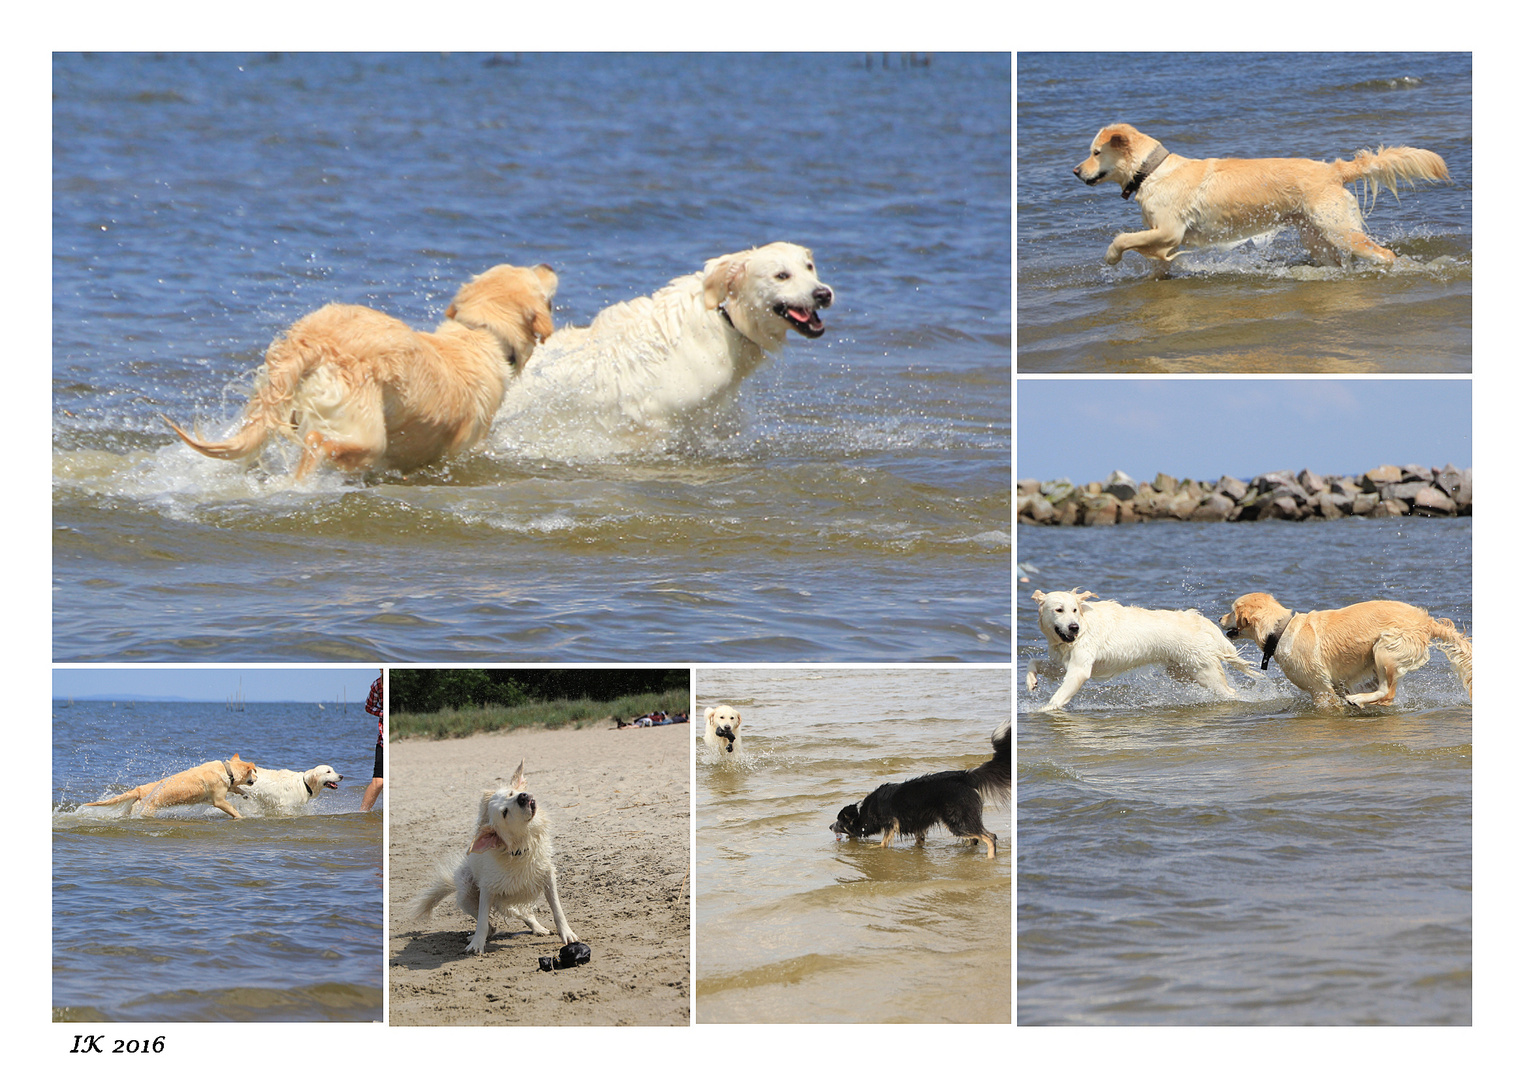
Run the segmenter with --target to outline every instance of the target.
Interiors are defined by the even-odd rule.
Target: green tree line
[[[574,699],[609,701],[628,696],[689,688],[689,669],[393,669],[389,672],[389,711],[395,713],[427,713],[472,707],[513,707],[531,701]]]

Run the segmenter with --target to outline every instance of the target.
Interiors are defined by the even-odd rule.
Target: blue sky
[[[206,666],[182,668],[54,668],[53,673],[53,698],[113,695],[138,698],[161,697],[223,703],[242,689],[245,701],[364,702],[371,684],[378,674],[378,667],[338,668],[215,668]]]
[[[1359,474],[1381,464],[1472,467],[1472,381],[1467,379],[1184,379],[1018,379],[1016,431],[1017,477],[1049,480],[1064,477],[1078,484],[1103,479],[1119,468],[1137,480],[1149,480],[1161,471],[1177,478],[1216,479],[1226,474],[1244,479],[1272,470],[1308,468],[1318,474]]]

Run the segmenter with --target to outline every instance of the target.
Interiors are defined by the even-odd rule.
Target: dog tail
[[[1380,147],[1376,154],[1365,150],[1358,151],[1350,162],[1339,159],[1332,164],[1344,185],[1361,180],[1364,186],[1366,208],[1370,208],[1381,187],[1387,188],[1398,199],[1397,182],[1404,179],[1413,186],[1415,180],[1450,181],[1450,175],[1443,159],[1431,151],[1409,147]]]
[[[297,391],[303,379],[325,360],[329,351],[319,344],[289,332],[273,342],[268,350],[239,429],[226,439],[219,441],[206,441],[188,433],[166,415],[160,414],[163,419],[188,446],[206,456],[224,460],[242,459],[258,451],[272,433],[279,432],[295,438],[296,428],[294,405]]]
[[[444,866],[436,870],[436,880],[434,884],[418,893],[411,902],[409,914],[412,919],[421,920],[430,914],[438,904],[453,894],[456,890],[453,874],[448,873]]]
[[[84,803],[83,806],[107,806],[114,805],[129,801],[136,801],[140,797],[137,790],[135,789],[104,800]]]
[[[1450,619],[1433,619],[1432,639],[1438,642],[1441,649],[1462,682],[1472,702],[1472,645],[1470,639],[1455,628]]]
[[[994,752],[991,760],[971,770],[967,774],[972,783],[983,796],[1005,805],[1010,797],[1011,788],[1012,762],[1011,720],[1005,720],[992,734],[992,743]]]

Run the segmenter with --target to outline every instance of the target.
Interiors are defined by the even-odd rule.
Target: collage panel
[[[1010,666],[964,667],[704,667],[696,670],[696,933],[696,1024],[1010,1024],[1012,1016],[1012,695]]]
[[[57,53],[53,57],[53,658],[60,662],[665,663],[1010,660],[1011,53]]]
[[[383,1018],[383,791],[380,781],[383,678],[378,668],[206,668],[56,668],[52,680],[52,1020],[77,1024],[134,1024],[134,1031],[164,1034],[165,1025],[206,1022],[381,1022]]]
[[[391,668],[388,982],[390,1026],[688,1026],[690,994],[690,671],[686,668]]]
[[[1474,57],[1470,52],[1019,52],[1016,59],[1017,371],[1050,374],[1459,374],[1473,372]]]
[[[1019,382],[1017,428],[1018,716],[1018,1020],[1021,1025],[1470,1025],[1474,1022],[1473,531],[1473,379],[1024,379]],[[1057,422],[1087,438],[1054,439]]]

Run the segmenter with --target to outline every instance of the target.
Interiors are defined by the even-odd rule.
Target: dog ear
[[[711,707],[706,709],[704,715],[707,722],[710,722],[717,710],[716,707]]]
[[[1073,590],[1074,595],[1079,602],[1088,599],[1099,599],[1098,595],[1090,591],[1081,591]]]
[[[704,303],[707,309],[714,310],[734,291],[735,283],[745,270],[746,259],[733,256],[726,256],[710,260],[705,266],[702,279]]]
[[[531,318],[529,322],[529,328],[536,341],[544,342],[552,333],[554,329],[552,318],[549,306],[536,304]]]
[[[456,304],[452,302],[445,311],[444,317],[448,319],[454,319],[457,314]]]
[[[511,790],[522,791],[525,789],[526,783],[524,771],[524,762],[523,758],[521,762],[510,780],[509,786]]]
[[[1047,594],[1041,590],[1036,590],[1031,595],[1031,600],[1042,605]]]

